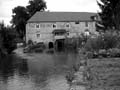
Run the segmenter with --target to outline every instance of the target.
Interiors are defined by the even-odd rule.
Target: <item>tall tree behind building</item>
[[[13,13],[12,17],[12,21],[11,22],[13,26],[14,28],[15,26],[15,28],[18,33],[21,39],[22,38],[25,36],[25,29],[26,21],[28,20],[29,16],[25,7],[19,6],[18,6],[14,8],[12,12]]]
[[[105,29],[114,29],[112,28],[119,30],[120,30],[120,0],[101,0],[97,1],[99,6],[101,10],[101,12],[99,12],[100,18],[101,16],[102,23],[105,27]]]
[[[26,7],[20,6],[15,7],[12,11],[12,13],[13,13],[11,22],[13,27],[14,27],[20,36],[20,38],[22,38],[23,39],[25,35],[25,30],[26,24],[28,19],[38,11],[44,11],[46,9],[46,5],[45,1],[41,0],[29,0],[29,3]]]
[[[29,0],[29,5],[27,6],[26,7],[30,16],[30,17],[34,15],[37,11],[43,11],[47,8],[46,3],[44,0]]]

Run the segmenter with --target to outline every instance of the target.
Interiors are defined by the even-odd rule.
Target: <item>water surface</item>
[[[21,56],[19,56],[16,54],[11,55],[0,60],[0,90],[64,90],[68,89],[69,84],[68,86],[65,76],[66,74],[75,63],[79,61],[79,57],[77,54],[73,53],[68,53],[60,52],[62,53],[48,54],[43,53],[41,54],[22,54],[21,52]],[[23,57],[25,58],[20,58]]]

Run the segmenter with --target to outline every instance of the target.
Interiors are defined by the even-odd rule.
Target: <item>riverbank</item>
[[[88,60],[88,67],[90,70],[91,75],[90,73],[91,80],[89,80],[91,89],[89,90],[120,90],[120,71],[119,73],[120,69],[120,58],[104,58],[102,59],[94,59]]]
[[[72,81],[70,84],[71,88],[73,88],[73,90],[120,90],[120,71],[119,73],[120,69],[120,58],[102,58],[100,59],[91,59],[85,60],[86,64],[87,65],[80,66],[78,71],[73,74],[74,79]],[[84,86],[82,88],[84,89],[79,89],[82,87],[80,86]]]

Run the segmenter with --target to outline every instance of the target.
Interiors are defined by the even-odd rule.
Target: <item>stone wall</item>
[[[53,33],[52,35],[53,30],[58,29],[64,29],[69,32],[69,33],[68,37],[72,37],[76,36],[75,37],[79,35],[85,31],[87,29],[92,33],[94,33],[96,29],[95,24],[95,22],[88,21],[90,22],[49,22],[33,23],[28,23],[26,26],[26,42],[28,42],[28,40],[32,40],[34,42],[43,42],[47,43],[49,42],[53,42],[54,40]]]

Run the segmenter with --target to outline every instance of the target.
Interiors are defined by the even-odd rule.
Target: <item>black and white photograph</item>
[[[0,0],[0,90],[120,90],[120,0]]]

